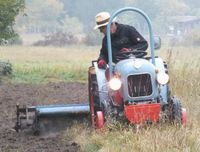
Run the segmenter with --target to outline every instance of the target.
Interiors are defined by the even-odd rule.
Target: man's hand
[[[127,48],[123,48],[119,51],[124,52],[126,52],[131,51]]]
[[[104,61],[106,60],[100,59],[98,62],[98,68],[102,69],[106,69],[107,65],[108,64]]]

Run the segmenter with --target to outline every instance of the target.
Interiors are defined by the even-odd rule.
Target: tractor
[[[98,68],[97,61],[92,61],[92,64],[88,71],[88,80],[89,102],[84,104],[47,105],[39,106],[21,106],[17,105],[17,121],[14,129],[18,132],[22,127],[22,125],[31,126],[36,132],[40,130],[39,125],[40,118],[44,116],[61,115],[79,115],[86,114],[90,119],[93,128],[98,129],[103,128],[107,119],[120,120],[125,120],[131,124],[138,125],[136,124],[156,123],[164,119],[170,122],[186,125],[187,117],[186,109],[182,107],[180,100],[178,98],[171,96],[170,91],[168,69],[167,64],[159,57],[155,57],[155,49],[159,49],[161,45],[161,41],[159,37],[154,36],[151,22],[149,18],[142,10],[131,7],[126,7],[116,11],[116,12],[111,15],[107,28],[107,38],[109,62],[108,67],[109,79],[105,74],[106,70]],[[112,58],[111,38],[110,29],[112,21],[116,16],[125,11],[132,11],[138,13],[146,19],[149,31],[150,47],[151,56],[146,56],[148,52],[137,50],[125,52],[124,51],[126,58],[113,65]]]

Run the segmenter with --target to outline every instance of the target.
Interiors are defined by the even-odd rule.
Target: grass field
[[[156,53],[168,62],[170,79],[170,85],[172,89],[172,94],[174,94],[181,99],[183,106],[188,110],[188,124],[186,128],[182,127],[177,127],[169,125],[162,125],[164,124],[143,128],[136,132],[136,130],[129,126],[123,126],[119,124],[114,126],[108,126],[100,133],[92,132],[82,126],[77,126],[66,131],[66,133],[62,135],[68,137],[75,139],[82,147],[82,151],[119,152],[123,151],[144,152],[196,152],[200,151],[200,65],[200,54],[199,52],[200,48],[194,48],[192,47],[188,48],[176,47],[172,48],[164,47]],[[57,82],[58,81],[80,81],[87,82],[87,72],[88,68],[91,64],[91,60],[96,59],[98,56],[99,47],[90,47],[82,46],[76,47],[72,46],[65,48],[55,48],[51,47],[46,48],[38,47],[22,47],[19,46],[15,47],[0,47],[0,59],[9,60],[13,65],[13,74],[11,82],[16,83],[43,83],[51,81]]]
[[[18,46],[14,47],[0,47],[0,59],[7,60],[12,63],[14,72],[12,78],[13,82],[34,83],[43,83],[51,81],[83,81],[87,80],[87,72],[88,68],[91,64],[91,61],[97,59],[98,53],[99,48],[95,47],[88,47],[82,46],[76,47],[72,46],[65,48],[58,48],[50,47],[46,48],[42,47],[25,47]]]

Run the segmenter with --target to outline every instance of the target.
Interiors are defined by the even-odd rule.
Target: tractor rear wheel
[[[173,97],[172,100],[171,110],[172,114],[171,119],[172,117],[172,122],[175,124],[181,124],[185,126],[186,125],[187,117],[186,109],[184,107],[183,109],[181,103],[178,98]]]
[[[182,113],[181,111],[182,107],[182,106],[179,100],[175,98],[173,98],[172,111],[172,116],[174,123],[181,123]]]

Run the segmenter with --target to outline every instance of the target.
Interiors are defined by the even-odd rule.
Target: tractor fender
[[[97,80],[98,86],[98,90],[100,103],[104,105],[104,108],[107,108],[109,105],[108,99],[109,99],[108,93],[108,89],[107,84],[108,83],[106,78],[105,73],[106,70],[102,69],[99,69],[96,61],[94,64]]]

